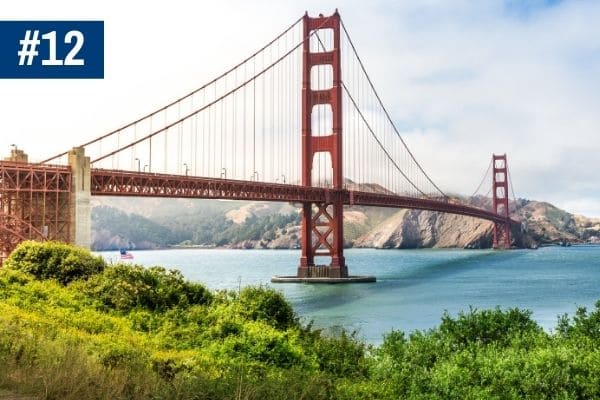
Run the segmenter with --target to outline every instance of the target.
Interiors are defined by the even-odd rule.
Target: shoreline
[[[226,246],[213,246],[199,245],[181,246],[175,245],[173,246],[146,248],[138,248],[126,249],[130,251],[167,250],[187,250],[191,249],[208,250],[239,250],[243,251],[250,250],[270,250],[274,251],[287,250],[300,250],[300,248],[268,248],[270,247],[258,248],[230,247]],[[475,251],[482,250],[492,250],[492,248],[474,248],[452,247],[426,247],[404,248],[392,248],[370,247],[345,247],[344,250],[355,249],[393,250],[471,250]],[[600,243],[573,243],[569,246],[562,246],[559,244],[548,243],[544,244],[539,244],[538,248],[547,247],[600,247]],[[93,252],[117,252],[121,249],[94,249]],[[536,250],[537,248],[518,248],[511,248],[511,250]]]

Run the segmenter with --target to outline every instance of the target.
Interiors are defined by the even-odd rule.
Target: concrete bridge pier
[[[72,178],[71,182],[70,203],[70,239],[75,245],[90,249],[91,245],[91,207],[90,203],[91,195],[91,175],[90,158],[85,155],[84,147],[74,147],[68,154],[68,162],[71,169]]]

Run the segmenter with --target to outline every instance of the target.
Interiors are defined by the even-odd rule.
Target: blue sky
[[[507,12],[510,15],[516,16],[523,19],[527,19],[548,8],[556,6],[560,4],[562,0],[505,0],[504,5]]]
[[[0,81],[0,153],[5,154],[14,142],[38,159],[91,139],[158,107],[205,82],[256,50],[307,10],[313,15],[332,12],[337,6],[380,94],[412,150],[436,182],[446,191],[467,194],[477,186],[493,152],[507,153],[517,196],[548,201],[570,211],[600,218],[600,179],[597,174],[600,139],[600,1],[423,0],[419,1],[245,1],[193,2],[182,1],[96,2],[66,1],[40,1],[3,3],[3,19],[104,19],[106,34],[106,79],[99,81]]]

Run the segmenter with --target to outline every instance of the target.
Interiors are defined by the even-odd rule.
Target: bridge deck
[[[91,195],[147,197],[160,197],[272,201],[303,203],[308,202],[327,203],[340,197],[345,205],[354,205],[427,210],[469,216],[501,223],[506,222],[506,218],[490,211],[449,201],[424,198],[405,197],[396,195],[349,190],[337,190],[319,187],[308,187],[296,185],[198,177],[140,172],[134,172],[114,170],[91,169]],[[520,223],[511,219],[512,224]]]

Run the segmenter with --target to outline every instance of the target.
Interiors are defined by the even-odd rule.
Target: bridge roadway
[[[427,198],[417,198],[388,194],[367,192],[343,189],[337,190],[319,187],[308,187],[296,185],[188,176],[116,170],[91,169],[91,195],[98,196],[160,197],[268,201],[300,203],[305,202],[328,203],[340,197],[345,205],[355,205],[428,210],[473,217],[500,223],[507,223],[506,218],[493,212],[457,203],[447,199],[439,200]],[[519,225],[517,221],[509,219],[510,224]]]

